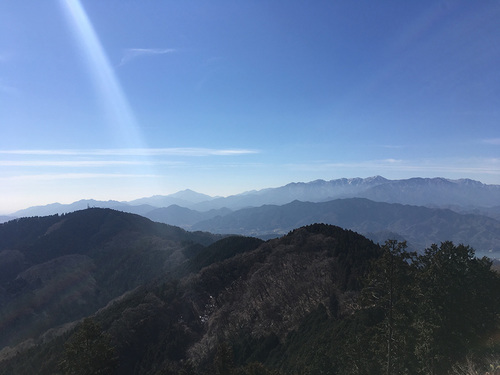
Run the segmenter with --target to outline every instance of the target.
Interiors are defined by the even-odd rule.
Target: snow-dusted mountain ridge
[[[268,204],[280,205],[289,203],[295,200],[313,202],[320,202],[335,199],[360,197],[379,202],[408,204],[421,206],[444,207],[457,207],[465,209],[481,209],[485,208],[497,210],[500,206],[500,185],[489,185],[469,179],[452,180],[443,178],[415,178],[396,180],[390,180],[380,176],[374,176],[366,178],[345,178],[330,180],[317,180],[309,182],[293,182],[280,187],[251,191],[226,197],[213,197],[187,189],[170,195],[159,195],[142,198],[127,202],[84,200],[67,205],[60,204],[32,207],[13,213],[12,216],[37,216],[69,212],[89,206],[110,208],[142,214],[146,214],[148,210],[175,205],[203,212],[214,209],[227,208],[231,210],[235,210],[246,207],[256,207]]]

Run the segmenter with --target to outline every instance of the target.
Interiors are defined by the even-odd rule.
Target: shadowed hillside
[[[184,252],[195,244],[202,246],[212,243],[218,237],[205,233],[189,233],[179,228],[153,222],[140,216],[106,209],[88,209],[60,216],[25,218],[0,224],[0,347],[14,344],[24,339],[37,335],[54,326],[75,320],[94,312],[114,298],[156,277],[163,275],[187,259]]]
[[[79,366],[78,356],[90,357],[92,369],[106,369],[107,374],[310,374],[346,374],[350,373],[369,374],[401,373],[416,374],[427,373],[446,374],[455,366],[466,364],[466,358],[474,361],[478,369],[487,364],[482,360],[500,354],[500,350],[491,339],[496,333],[500,303],[500,279],[488,259],[477,259],[472,248],[448,242],[430,247],[419,255],[407,251],[405,243],[391,241],[381,247],[355,232],[324,224],[315,224],[294,230],[281,238],[266,241],[245,237],[226,237],[207,246],[193,243],[182,249],[183,259],[171,272],[164,272],[111,302],[82,323],[75,323],[49,331],[39,338],[0,352],[0,374],[56,374]],[[83,269],[91,264],[91,255],[77,254],[52,260],[64,270]],[[46,263],[21,273],[29,283],[38,280],[31,274],[45,275]],[[87,280],[81,286],[82,296],[95,285]],[[137,265],[149,257],[147,250],[134,260]],[[91,346],[80,345],[85,337]],[[17,253],[8,255],[15,260]]]

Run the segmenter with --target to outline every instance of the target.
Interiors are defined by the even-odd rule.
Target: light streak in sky
[[[108,115],[108,121],[117,140],[125,147],[144,147],[144,140],[126,97],[122,89],[97,35],[86,13],[79,0],[61,0],[61,4],[64,9],[70,24],[81,47],[87,60],[89,70],[103,102],[104,108]]]

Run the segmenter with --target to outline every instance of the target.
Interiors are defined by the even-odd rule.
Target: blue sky
[[[187,188],[211,195],[227,195],[300,181],[381,175],[387,178],[431,177],[470,178],[490,184],[500,184],[500,3],[496,1],[255,1],[9,0],[0,2],[0,214],[35,205],[56,202],[66,203],[85,198],[127,200],[157,194],[169,194]]]

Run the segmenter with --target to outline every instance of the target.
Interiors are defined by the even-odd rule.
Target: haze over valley
[[[291,183],[281,187],[248,192],[227,197],[213,197],[187,190],[170,195],[136,199],[128,202],[83,200],[66,205],[56,203],[44,206],[31,207],[16,212],[5,218],[62,214],[90,207],[110,208],[141,215],[154,221],[177,226],[190,231],[198,230],[221,234],[235,234],[258,237],[264,239],[279,237],[298,227],[315,223],[326,223],[353,230],[381,243],[388,239],[397,238],[406,240],[411,248],[424,249],[432,244],[449,240],[470,245],[479,253],[495,258],[500,252],[500,186],[483,184],[469,179],[451,180],[440,178],[415,178],[403,180],[389,180],[379,176],[367,178],[347,178],[327,181],[319,180],[306,183]]]

